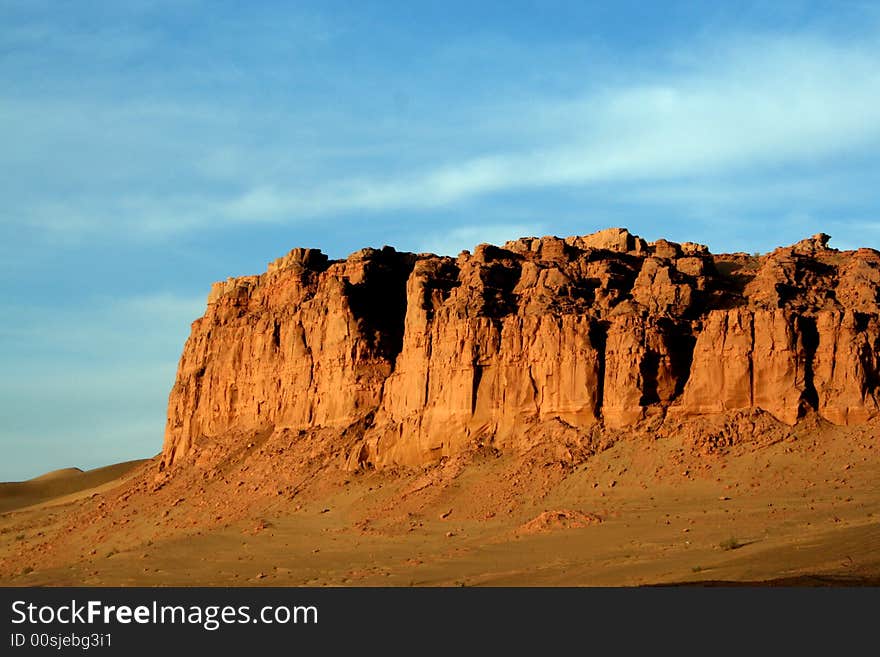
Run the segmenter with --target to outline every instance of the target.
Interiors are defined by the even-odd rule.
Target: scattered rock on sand
[[[564,529],[572,529],[581,528],[600,523],[601,519],[598,515],[578,511],[563,509],[564,510],[545,511],[530,521],[520,526],[516,533],[525,534],[541,533]]]

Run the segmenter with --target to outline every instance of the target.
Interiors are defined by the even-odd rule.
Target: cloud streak
[[[721,54],[687,72],[645,85],[613,89],[542,110],[571,130],[539,150],[486,155],[393,180],[369,180],[331,188],[311,198],[261,190],[262,197],[272,199],[271,207],[301,214],[336,212],[343,208],[375,210],[393,207],[434,207],[508,189],[623,182],[660,181],[711,174],[734,173],[795,163],[806,164],[852,151],[862,152],[875,148],[880,138],[880,70],[876,65],[880,49],[865,46],[833,47],[813,39],[765,39],[730,45]]]
[[[834,157],[872,152],[880,141],[880,48],[868,41],[836,46],[815,37],[743,37],[677,57],[678,65],[646,81],[593,90],[578,97],[488,108],[475,112],[476,119],[491,123],[493,111],[510,132],[506,148],[489,148],[481,154],[457,159],[446,154],[439,163],[429,146],[411,158],[423,164],[405,171],[356,170],[304,183],[296,178],[296,158],[280,163],[277,152],[264,152],[271,165],[262,173],[253,171],[253,156],[243,170],[232,154],[221,167],[228,178],[241,174],[238,189],[205,191],[203,173],[195,164],[189,172],[196,182],[193,191],[157,195],[124,188],[101,199],[76,196],[55,202],[32,204],[4,222],[24,220],[45,230],[77,233],[106,230],[121,225],[137,234],[160,238],[212,226],[306,222],[330,216],[398,210],[427,210],[451,206],[480,197],[512,191],[628,183],[633,186],[691,181],[695,195],[708,176],[731,176],[751,171],[814,166]],[[189,150],[206,150],[217,137],[208,129]],[[190,121],[208,111],[180,108]],[[172,112],[165,107],[162,121],[177,126]],[[218,115],[235,122],[234,111],[227,108]],[[157,114],[157,108],[131,111]],[[377,138],[365,124],[363,134]],[[239,152],[247,154],[247,144],[239,144]]]

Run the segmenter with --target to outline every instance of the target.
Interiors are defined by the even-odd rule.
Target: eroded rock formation
[[[170,466],[203,445],[221,443],[229,432],[298,431],[304,441],[312,430],[358,431],[349,459],[350,466],[425,463],[481,443],[504,449],[523,449],[547,427],[559,435],[628,430],[646,423],[760,408],[787,425],[812,412],[836,424],[864,423],[880,413],[880,253],[869,249],[843,252],[828,248],[828,236],[822,234],[760,257],[741,254],[712,255],[703,245],[660,241],[649,243],[623,229],[609,229],[589,236],[524,238],[498,246],[483,244],[454,258],[367,248],[335,262],[314,249],[298,249],[270,264],[267,273],[214,284],[205,315],[193,323],[170,397],[163,463]]]

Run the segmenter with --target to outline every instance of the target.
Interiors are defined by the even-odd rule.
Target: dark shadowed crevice
[[[860,352],[860,359],[865,375],[865,393],[876,395],[880,387],[880,333],[877,329],[876,323],[878,319],[877,315],[870,316],[860,313],[856,313],[857,326],[862,326],[861,331],[865,339]]]
[[[814,381],[814,361],[819,342],[819,338],[815,318],[811,317],[802,317],[797,321],[804,351],[804,389],[801,400],[814,410],[819,407],[818,395]]]
[[[750,345],[748,354],[749,376],[749,402],[750,406],[754,406],[755,392],[755,368],[754,361],[755,339],[755,317],[754,312],[751,312],[749,321],[750,337]],[[727,321],[729,322],[729,316]]]
[[[499,318],[516,312],[517,306],[517,299],[513,291],[517,284],[521,273],[521,266],[511,266],[507,263],[499,262],[494,262],[481,269],[481,277],[483,281],[482,299],[483,303],[482,314],[488,317]]]
[[[363,265],[365,271],[362,282],[355,284],[346,283],[346,293],[351,310],[358,322],[364,339],[375,354],[386,359],[393,365],[402,348],[407,304],[406,291],[407,281],[415,263],[415,256],[408,253],[399,253],[388,247],[376,253]]]
[[[528,371],[529,381],[534,401],[537,409],[540,401],[540,395],[536,380],[535,380],[533,372],[532,365],[528,365]]]
[[[674,395],[676,398],[682,394],[689,379],[691,371],[694,351],[696,343],[696,337],[688,333],[677,334],[672,336],[671,345],[671,351],[672,369],[676,382]]]
[[[275,320],[273,327],[272,341],[273,345],[276,350],[280,349],[280,338],[281,326],[279,321]]]
[[[696,340],[694,333],[695,323],[686,321],[678,322],[667,319],[661,319],[658,323],[668,352],[669,366],[675,385],[671,400],[677,398],[682,394],[690,376]],[[659,372],[659,364],[655,371]]]
[[[472,381],[471,413],[473,415],[476,409],[478,393],[483,374],[483,366],[476,364],[473,365],[474,371]]]
[[[452,259],[434,259],[429,274],[423,270],[425,277],[422,297],[418,300],[421,304],[421,308],[426,311],[426,316],[429,321],[433,320],[436,311],[449,297],[454,289],[462,285],[459,279],[460,269]]]
[[[639,404],[645,406],[660,402],[658,391],[658,374],[660,363],[660,356],[655,352],[650,350],[645,353],[639,366],[641,376],[643,384],[642,389],[642,394]]]
[[[198,409],[204,377],[206,372],[206,367],[202,366],[193,374],[193,413]]]
[[[596,410],[597,414],[601,413],[604,401],[604,385],[606,365],[606,349],[608,326],[608,322],[600,321],[595,321],[590,324],[589,335],[590,341],[597,354],[598,362],[598,370],[596,398]]]

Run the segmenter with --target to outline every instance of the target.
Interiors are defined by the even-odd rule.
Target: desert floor
[[[875,426],[856,430],[805,430],[797,436],[770,445],[741,447],[719,455],[696,454],[682,439],[620,441],[584,462],[570,466],[487,452],[413,471],[327,474],[325,485],[311,493],[243,507],[238,513],[225,514],[222,490],[203,489],[198,497],[127,492],[132,482],[154,476],[156,461],[132,462],[85,473],[67,469],[25,483],[0,484],[0,584],[7,586],[61,585],[476,586],[640,585],[673,583],[880,584],[880,446]]]

